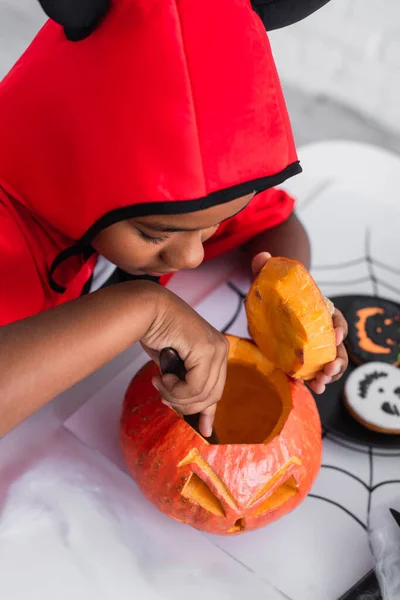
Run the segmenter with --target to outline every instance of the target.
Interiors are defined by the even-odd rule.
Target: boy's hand
[[[333,321],[336,337],[337,355],[335,360],[325,366],[324,370],[319,372],[313,380],[307,382],[310,388],[317,394],[322,394],[325,390],[327,384],[339,380],[347,369],[348,363],[348,357],[344,342],[348,332],[348,328],[347,323],[342,313],[336,308],[333,317]]]
[[[312,381],[307,382],[310,388],[317,394],[321,394],[325,391],[326,385],[341,378],[343,374],[346,370],[348,365],[348,358],[346,349],[343,342],[348,333],[348,328],[347,323],[342,313],[336,308],[333,319],[336,336],[337,355],[334,361],[326,365],[323,371],[320,371]],[[256,255],[252,262],[252,269],[253,277],[256,278],[268,259],[272,257],[268,252],[263,252]]]
[[[201,413],[199,426],[201,434],[205,437],[211,436],[216,409],[216,404],[221,398],[225,384],[229,344],[226,338],[201,317],[183,301],[165,289],[160,288],[157,309],[157,315],[147,334],[141,340],[142,345],[151,358],[159,364],[159,352],[166,347],[174,348],[184,362],[187,372],[185,382],[180,381],[176,376],[169,374],[153,378],[153,384],[167,403],[185,415]]]

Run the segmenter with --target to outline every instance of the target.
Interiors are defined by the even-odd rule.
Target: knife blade
[[[159,359],[160,363],[160,367],[162,374],[172,374],[179,378],[181,381],[185,381],[186,373],[187,373],[184,362],[174,348],[164,348],[160,353]],[[193,415],[185,415],[184,419],[195,431],[201,435],[199,427],[200,414],[195,414]],[[219,442],[217,436],[213,428],[211,436],[206,438],[203,436],[210,444],[218,444]]]

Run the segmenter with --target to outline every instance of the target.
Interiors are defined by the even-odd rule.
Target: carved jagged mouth
[[[382,411],[383,411],[388,414],[400,417],[400,412],[398,408],[395,404],[390,404],[390,403],[386,401],[381,406]]]

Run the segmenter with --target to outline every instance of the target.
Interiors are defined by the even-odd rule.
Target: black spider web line
[[[371,230],[368,226],[365,231],[364,246],[365,255],[356,259],[328,265],[319,265],[313,266],[313,271],[317,272],[344,269],[366,263],[368,272],[368,276],[361,277],[357,279],[338,281],[328,281],[318,280],[318,286],[350,286],[354,284],[360,284],[367,283],[371,281],[373,290],[373,295],[379,298],[379,291],[378,286],[380,285],[387,290],[392,292],[400,296],[400,289],[375,275],[374,266],[379,267],[395,275],[400,275],[400,270],[387,264],[380,260],[373,258],[371,248]]]
[[[232,554],[213,540],[211,540],[212,544],[227,556],[240,565],[246,570],[259,579],[265,583],[280,594],[284,600],[294,600],[285,593],[280,589],[274,585],[271,581],[262,576],[256,571],[243,562],[238,558]]]
[[[309,493],[308,498],[312,498],[320,500],[333,505],[339,508],[344,512],[354,519],[366,532],[367,530],[367,526],[355,515],[349,510],[337,502],[328,498],[314,494],[310,494]]]
[[[381,286],[399,295],[400,295],[400,289],[396,287],[389,284],[383,280],[379,279],[378,282]]]
[[[390,480],[384,481],[374,485],[371,489],[371,492],[373,492],[377,489],[385,485],[392,484],[400,484],[400,478],[399,480],[393,479],[395,480]]]
[[[368,484],[367,484],[360,478],[349,471],[340,467],[338,467],[334,465],[321,464],[321,468],[329,469],[337,471],[342,473],[348,476],[353,479],[359,483],[368,491],[370,491]]]
[[[374,465],[373,460],[373,454],[372,447],[370,446],[368,447],[369,467],[369,488],[368,493],[367,516],[367,522],[368,532],[370,529],[370,518],[372,499],[373,476],[374,471],[373,470]]]
[[[352,266],[356,266],[360,264],[364,264],[365,262],[365,257],[360,257],[362,258],[355,259],[353,260],[340,263],[333,264],[327,265],[321,265],[313,266],[313,270],[315,271],[322,270],[337,270],[343,268],[347,268]]]
[[[320,195],[324,191],[328,188],[334,183],[333,179],[329,178],[322,181],[315,186],[304,199],[301,203],[298,208],[298,212],[301,213],[305,209],[309,207]]]
[[[236,321],[242,309],[243,305],[243,300],[244,296],[242,292],[235,286],[230,282],[226,283],[238,296],[238,304],[234,314],[233,315],[229,321],[221,330],[222,333],[226,334]]]
[[[400,269],[396,269],[396,268],[386,264],[379,260],[371,258],[372,261],[375,266],[378,266],[387,271],[397,275],[400,275]]]
[[[329,281],[318,280],[318,285],[320,286],[324,285],[325,286],[331,285],[346,286],[350,286],[355,284],[359,284],[366,283],[370,281],[370,276],[366,276],[361,278],[344,281],[337,281],[333,282]]]
[[[230,281],[229,281],[225,284],[236,293],[244,300],[246,296],[246,294],[241,291],[237,286]]]
[[[312,267],[313,271],[330,271],[349,268],[353,266],[357,266],[366,262],[366,257],[362,257],[355,259],[338,263],[322,265],[315,265]],[[395,275],[400,275],[400,270],[377,259],[370,256],[370,263],[374,266],[380,267],[384,270]]]
[[[374,296],[378,296],[377,280],[374,273],[371,258],[371,231],[369,227],[366,228],[364,243],[365,245],[365,257],[367,264],[367,266],[372,283],[373,287],[373,292]]]

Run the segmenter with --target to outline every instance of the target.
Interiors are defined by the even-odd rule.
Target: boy
[[[196,267],[204,259],[245,244],[257,273],[271,253],[297,258],[309,267],[309,245],[304,229],[293,213],[293,199],[271,187],[300,171],[283,98],[263,24],[246,0],[203,0],[200,7],[188,0],[122,0],[86,2],[83,22],[77,23],[65,0],[57,18],[65,27],[49,21],[0,87],[0,325],[0,436],[51,399],[139,340],[154,360],[162,348],[172,346],[179,353],[189,374],[183,383],[168,375],[153,381],[165,400],[185,414],[201,413],[200,432],[210,435],[216,403],[222,394],[226,373],[227,343],[223,337],[177,297],[147,278],[159,278],[162,284],[177,269]],[[126,282],[86,295],[99,255],[106,258],[126,273]],[[346,326],[339,312],[335,316],[339,355],[311,385],[318,393],[347,366],[343,342]]]

